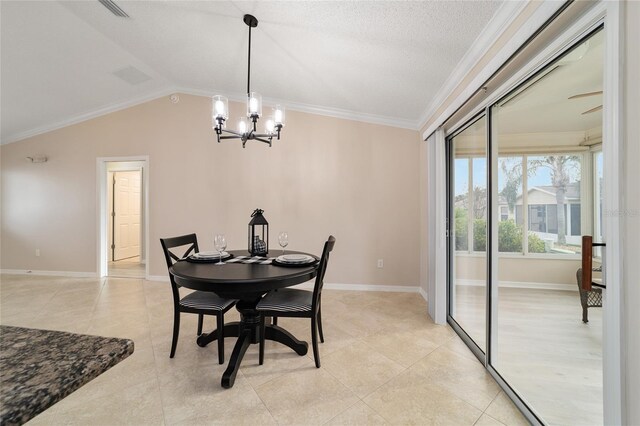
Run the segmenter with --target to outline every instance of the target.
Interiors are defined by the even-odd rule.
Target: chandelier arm
[[[242,137],[244,133],[233,131],[234,130],[222,129],[222,133],[223,132],[235,135],[238,137]]]
[[[241,136],[234,135],[232,136],[222,136],[218,137],[222,140],[229,139],[240,139],[243,137]]]
[[[268,140],[263,139],[258,137],[255,137],[252,139],[258,141],[271,145],[271,142]]]

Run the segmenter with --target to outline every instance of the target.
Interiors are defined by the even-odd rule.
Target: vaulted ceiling
[[[241,18],[246,12],[255,15],[260,22],[252,34],[252,89],[261,93],[267,102],[279,99],[290,108],[351,113],[375,119],[391,119],[400,126],[416,128],[425,110],[500,6],[500,1],[427,1],[421,2],[299,1],[211,2],[193,1],[117,1],[130,18],[118,18],[97,1],[4,1],[0,3],[1,21],[1,130],[3,142],[11,141],[106,111],[178,91],[200,94],[226,93],[231,99],[241,99],[246,89],[247,46],[248,32]]]

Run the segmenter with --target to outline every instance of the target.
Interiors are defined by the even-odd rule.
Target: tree
[[[486,188],[482,188],[477,186],[473,190],[473,209],[472,213],[474,219],[479,219],[486,218],[487,202],[487,192]]]
[[[522,161],[519,161],[512,165],[510,159],[511,158],[500,160],[502,170],[506,177],[505,185],[500,193],[505,199],[507,201],[510,212],[514,212],[519,190],[522,185]]]
[[[530,159],[528,166],[530,172],[534,172],[538,168],[543,167],[550,170],[552,185],[556,190],[558,236],[558,244],[566,244],[566,220],[565,215],[566,189],[571,180],[571,173],[573,168],[575,172],[576,165],[579,160],[577,156],[564,155],[539,157]]]

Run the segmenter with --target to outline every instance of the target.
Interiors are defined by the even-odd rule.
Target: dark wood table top
[[[178,261],[169,269],[178,284],[187,288],[204,291],[212,291],[223,297],[242,299],[247,297],[252,298],[259,294],[263,294],[273,289],[282,288],[302,283],[313,279],[317,273],[317,262],[307,266],[286,267],[274,265],[231,263],[220,265],[213,263],[195,263],[187,261]],[[235,256],[248,256],[249,252],[242,250],[229,251]],[[286,251],[287,254],[309,254],[295,251]],[[281,254],[280,250],[273,250],[272,257]],[[316,255],[310,255],[317,259]]]

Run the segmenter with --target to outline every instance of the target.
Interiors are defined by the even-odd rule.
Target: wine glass
[[[288,236],[287,232],[280,232],[278,236],[278,240],[279,244],[283,249],[283,256],[285,252],[284,248],[288,245]]]
[[[222,254],[225,249],[226,249],[227,245],[226,239],[224,234],[217,234],[214,238],[214,244],[219,253],[219,260],[218,265],[222,265],[225,264],[222,260]]]

